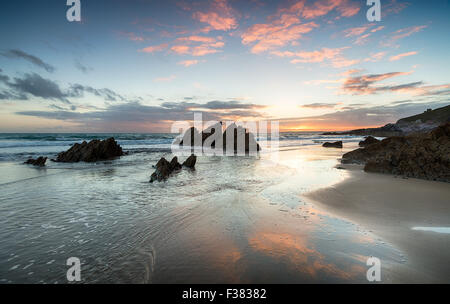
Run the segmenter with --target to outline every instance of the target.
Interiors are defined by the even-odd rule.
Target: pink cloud
[[[333,49],[329,48],[323,48],[319,50],[309,52],[305,51],[297,52],[283,51],[285,52],[275,51],[270,53],[274,55],[280,57],[291,57],[295,58],[289,61],[294,64],[301,63],[318,63],[326,61],[329,61],[333,67],[337,68],[341,68],[350,66],[356,64],[361,61],[357,59],[351,60],[352,59],[347,59],[342,55],[342,51],[349,48],[347,46],[342,48],[337,48]]]
[[[415,33],[419,32],[428,27],[425,25],[421,25],[423,26],[414,26],[397,30],[393,33],[391,39],[394,41],[396,41],[400,39],[408,37]]]
[[[312,22],[304,24],[299,24],[293,25],[300,20],[296,18],[288,18],[288,16],[282,16],[280,19],[270,24],[255,24],[245,31],[241,36],[243,45],[251,44],[256,42],[251,49],[252,53],[259,53],[279,47],[284,46],[293,41],[300,39],[302,35],[310,32],[315,28],[319,26],[316,23]]]
[[[183,66],[187,67],[198,64],[200,62],[197,60],[186,60],[178,62],[179,65],[183,65]]]
[[[384,52],[380,52],[376,53],[370,54],[370,57],[365,59],[364,62],[375,62],[379,61],[384,58],[384,56],[388,53]]]
[[[190,50],[190,47],[186,45],[174,45],[176,46],[172,46],[171,49],[172,51],[178,54],[188,54]]]
[[[167,48],[168,46],[168,44],[166,43],[158,45],[155,46],[151,46],[144,48],[138,51],[141,51],[139,52],[151,53],[161,51]]]
[[[291,12],[296,10],[301,13],[302,18],[311,19],[323,16],[335,9],[339,12],[341,17],[350,17],[355,15],[359,12],[360,8],[358,3],[348,0],[320,0],[316,1],[312,1],[308,6],[305,1],[300,1],[295,4],[291,8]]]
[[[211,30],[228,31],[237,28],[238,24],[236,19],[234,16],[232,9],[229,5],[226,0],[214,0],[211,5],[210,9],[206,12],[202,12],[198,11],[193,13],[193,18],[203,23],[207,23],[208,27],[204,29],[207,31]]]
[[[399,60],[404,57],[412,56],[417,54],[419,52],[414,51],[413,52],[409,52],[400,54],[390,57],[389,61],[395,61]]]
[[[386,27],[384,26],[380,26],[376,28],[371,30],[372,33],[374,33],[382,30]]]
[[[348,0],[321,0],[308,3],[304,0],[300,0],[286,8],[279,9],[277,13],[268,17],[268,23],[255,24],[248,28],[241,36],[243,45],[248,45],[252,44],[251,53],[258,53],[282,47],[288,44],[298,44],[297,40],[301,39],[303,35],[310,32],[315,28],[320,27],[316,22],[303,23],[300,18],[311,19],[326,15],[331,11],[336,9],[342,17],[348,17],[353,16],[359,12],[359,5],[355,2]]]

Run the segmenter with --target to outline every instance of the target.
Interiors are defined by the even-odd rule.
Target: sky
[[[81,21],[68,22],[66,0],[38,1],[1,1],[0,9],[0,132],[169,132],[173,121],[192,121],[194,112],[202,113],[203,120],[279,121],[281,131],[340,130],[380,126],[411,115],[450,104],[450,41],[448,33],[450,26],[450,0],[419,1],[381,0],[381,20],[369,22],[366,16],[369,7],[364,0],[305,0],[271,1],[253,0],[169,1],[131,0],[81,0]]]

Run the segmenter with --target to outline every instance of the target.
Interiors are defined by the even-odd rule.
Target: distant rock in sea
[[[391,137],[363,148],[344,154],[342,161],[344,163],[354,163],[365,164],[364,170],[367,172],[385,173],[423,179],[450,182],[450,123],[446,123],[430,132],[405,136]]]
[[[163,157],[159,160],[157,164],[154,166],[156,170],[152,174],[150,178],[150,183],[157,181],[159,182],[167,180],[170,176],[172,174],[182,169],[182,166],[189,167],[187,168],[193,169],[195,168],[196,156],[193,154],[187,158],[183,164],[183,165],[179,164],[178,159],[175,155],[170,163]]]
[[[93,162],[113,159],[120,156],[124,155],[121,147],[117,143],[112,137],[105,140],[93,140],[88,143],[85,140],[82,144],[75,143],[70,149],[65,152],[59,153],[57,157],[56,162]]]
[[[322,146],[326,148],[343,148],[343,143],[342,141],[338,141],[336,142],[332,142],[334,143],[328,142],[324,143]]]
[[[25,163],[24,161],[25,164],[30,164],[34,166],[38,166],[42,167],[46,165],[45,164],[47,159],[47,157],[42,157],[42,156],[35,159],[31,159],[33,158],[28,159]]]
[[[223,150],[230,150],[235,152],[243,152],[247,153],[252,152],[256,152],[261,150],[260,146],[257,142],[253,134],[241,126],[238,126],[234,123],[228,126],[226,130],[222,133],[222,124],[219,123],[200,132],[196,128],[192,127],[185,132],[179,143],[180,146],[204,146],[204,148],[214,148],[222,144]],[[238,142],[243,142],[243,147],[238,146]],[[233,142],[228,141],[226,140],[231,138]],[[198,142],[194,142],[197,137]],[[221,142],[216,144],[216,140]],[[237,151],[241,149],[243,151]]]
[[[365,147],[375,143],[381,142],[379,140],[371,136],[369,136],[363,141],[359,142],[359,146],[361,147]]]

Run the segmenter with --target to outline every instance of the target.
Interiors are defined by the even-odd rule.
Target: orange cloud
[[[238,24],[236,19],[234,16],[232,9],[228,4],[226,0],[214,0],[209,11],[205,12],[194,12],[193,18],[203,23],[207,23],[208,27],[204,29],[204,32],[207,32],[211,30],[228,31],[237,28]]]
[[[163,44],[162,44],[154,46],[150,46],[143,49],[139,50],[140,52],[151,53],[161,51],[167,48],[169,44],[165,43]]]
[[[355,15],[359,12],[360,8],[358,3],[347,0],[319,0],[314,2],[310,5],[303,5],[303,8],[301,10],[301,14],[305,19],[310,19],[326,15],[331,11],[335,9],[339,12],[342,17],[350,17]],[[306,1],[299,1],[304,3]]]
[[[252,48],[251,51],[256,54],[279,47],[284,46],[293,41],[300,39],[302,35],[310,32],[315,28],[319,26],[316,23],[312,22],[304,24],[295,24],[300,22],[299,18],[283,15],[280,19],[270,24],[255,24],[245,31],[241,36],[243,45],[247,45],[257,42]]]
[[[271,54],[281,57],[297,57],[290,62],[294,64],[301,63],[316,63],[323,62],[326,60],[330,61],[333,67],[338,68],[347,67],[356,64],[360,62],[360,60],[355,60],[347,59],[342,55],[342,51],[349,47],[345,47],[341,48],[337,48],[333,49],[327,48],[323,48],[319,50],[308,52],[304,51],[300,52],[296,52],[284,51],[285,52],[275,51],[271,52]]]
[[[354,15],[359,12],[359,5],[355,2],[348,0],[318,0],[307,6],[306,0],[300,0],[293,4],[287,8],[278,10],[276,14],[268,17],[268,23],[255,24],[250,27],[241,35],[242,43],[245,45],[253,44],[251,51],[253,53],[258,53],[282,47],[288,44],[298,44],[297,40],[301,39],[303,35],[310,32],[315,28],[320,27],[316,22],[302,23],[300,18],[311,19],[325,15],[335,9],[344,17],[349,17]]]
[[[404,57],[413,56],[411,55],[415,55],[418,53],[415,51],[411,52],[409,52],[400,54],[390,57],[389,61],[395,61],[399,60]]]
[[[185,45],[176,45],[172,47],[171,46],[171,50],[176,53],[179,54],[188,54],[190,49],[190,47]]]
[[[197,60],[186,60],[178,62],[179,65],[183,65],[183,66],[187,67],[198,64],[200,62]]]

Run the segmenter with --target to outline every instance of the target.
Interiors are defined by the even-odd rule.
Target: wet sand
[[[405,253],[407,260],[405,264],[394,268],[394,282],[405,283],[450,283],[450,235],[447,229],[442,229],[438,232],[413,229],[419,227],[450,227],[450,184],[445,183],[402,178],[388,175],[365,173],[361,166],[347,165],[343,166],[349,174],[348,178],[338,184],[306,194],[302,197],[321,209],[359,224],[365,228],[396,246]]]

